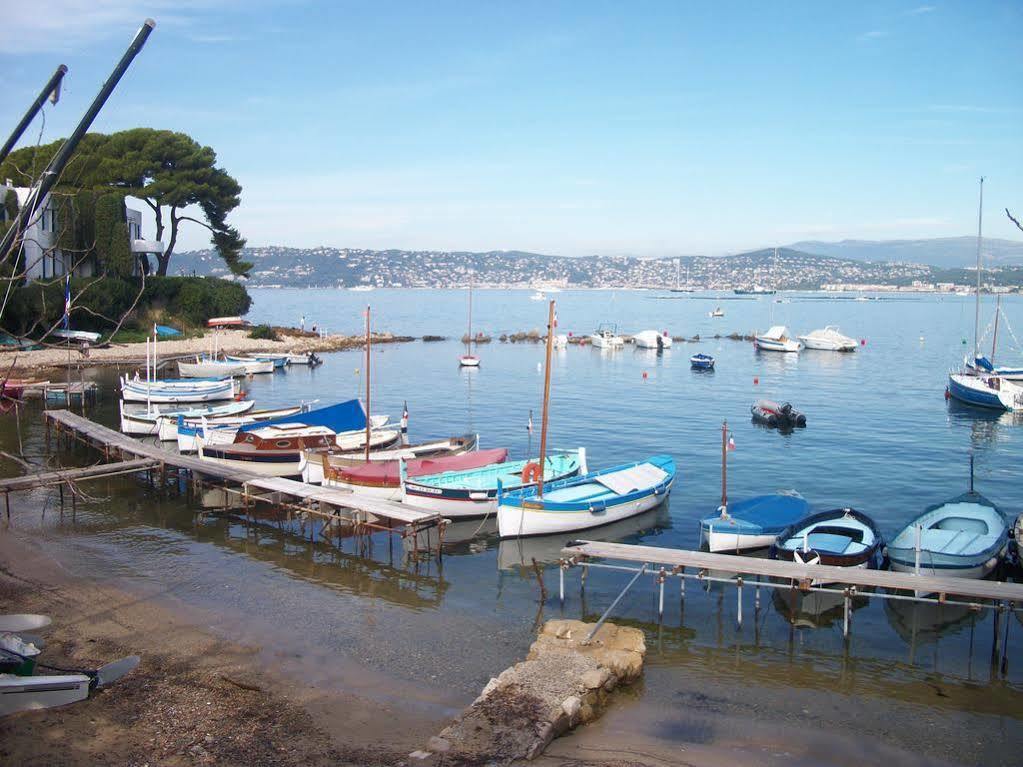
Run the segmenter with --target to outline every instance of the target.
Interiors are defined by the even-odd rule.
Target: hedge
[[[226,280],[208,277],[150,277],[146,278],[145,289],[134,310],[125,322],[125,327],[136,327],[153,309],[162,313],[164,322],[185,326],[203,325],[210,317],[244,315],[250,307],[251,299],[243,286]],[[106,277],[96,281],[91,278],[71,278],[71,291],[76,300],[71,315],[71,325],[74,329],[91,330],[106,333],[112,331],[115,323],[131,306],[138,292],[138,283],[133,280]],[[35,282],[12,290],[3,319],[5,328],[19,335],[30,334],[37,335],[62,319],[64,306],[64,281],[56,281],[50,284]]]

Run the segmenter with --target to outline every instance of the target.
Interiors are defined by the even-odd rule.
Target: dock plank
[[[863,587],[917,591],[979,599],[1023,603],[1023,584],[960,578],[936,577],[889,571],[814,565],[804,565],[776,560],[699,551],[581,540],[572,542],[561,550],[564,557],[579,556],[694,569],[773,578],[839,583]]]
[[[134,459],[132,460],[101,464],[84,467],[73,467],[61,470],[28,474],[16,477],[0,479],[0,492],[10,492],[91,479],[96,479],[123,474],[139,472],[158,467],[160,462],[150,459]]]

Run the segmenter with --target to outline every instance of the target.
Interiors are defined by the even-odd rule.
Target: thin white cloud
[[[905,15],[910,16],[917,16],[925,14],[930,13],[936,10],[936,6],[930,5],[922,5],[907,11]]]
[[[889,31],[885,29],[876,29],[860,34],[857,38],[858,41],[868,41],[883,38],[889,36]]]

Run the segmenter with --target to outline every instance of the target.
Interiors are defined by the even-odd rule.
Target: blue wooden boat
[[[930,507],[903,529],[890,544],[888,551],[892,569],[903,572],[918,572],[924,575],[969,578],[983,578],[995,568],[1006,552],[1008,543],[1008,526],[1002,514],[993,503],[973,490]]]
[[[534,485],[510,492],[499,489],[497,502],[498,527],[501,538],[544,535],[582,530],[623,520],[654,508],[667,499],[676,474],[674,459],[667,455],[656,455],[647,459],[544,484],[543,495],[538,495],[538,487]]]
[[[499,486],[505,492],[535,485],[539,475],[539,464],[536,459],[496,464],[478,469],[446,472],[409,479],[402,471],[402,500],[418,508],[437,512],[447,517],[459,519],[488,516],[496,511]],[[544,463],[544,482],[548,483],[576,476],[586,471],[585,449],[548,454]]]
[[[871,569],[882,569],[885,561],[884,537],[874,521],[867,515],[849,507],[816,513],[789,526],[779,534],[769,553],[769,558],[805,564],[818,564],[842,567],[861,567]]]
[[[714,369],[715,360],[713,356],[702,353],[697,353],[690,357],[691,368],[697,370],[710,370]]]
[[[701,542],[706,544],[710,552],[729,552],[767,547],[772,545],[778,536],[785,528],[808,515],[811,506],[802,496],[785,494],[768,494],[749,498],[721,507],[717,513],[701,520]]]

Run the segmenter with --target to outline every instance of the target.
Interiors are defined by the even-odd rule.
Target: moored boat
[[[621,348],[624,344],[624,339],[617,334],[617,326],[605,323],[599,326],[590,336],[591,345],[597,348]]]
[[[178,372],[183,378],[198,379],[214,377],[218,378],[244,376],[248,372],[243,364],[226,360],[218,360],[197,356],[194,362],[182,360],[177,361]]]
[[[1004,411],[1023,411],[1023,386],[994,375],[973,375],[966,373],[949,373],[947,391],[949,396],[970,405]]]
[[[697,370],[714,370],[715,361],[714,357],[708,354],[702,353],[698,353],[691,356],[690,359],[691,368]]]
[[[672,338],[667,331],[659,332],[655,330],[647,330],[633,335],[633,341],[637,348],[658,349],[666,349],[672,347]]]
[[[239,415],[251,410],[255,404],[253,400],[235,401],[220,405],[214,405],[202,408],[182,408],[153,406],[144,410],[132,411],[123,400],[119,403],[120,417],[120,429],[124,434],[150,436],[160,434],[160,419],[166,419],[176,423],[178,417],[195,418]]]
[[[299,423],[290,423],[285,425],[265,426],[247,431],[238,430],[232,444],[211,444],[199,433],[195,438],[200,460],[263,476],[286,477],[296,477],[302,474],[310,451],[326,452],[333,443],[334,431],[322,426],[311,426]]]
[[[121,379],[122,398],[126,402],[150,403],[154,404],[169,403],[207,402],[233,399],[240,391],[233,378],[212,380],[194,379],[145,381],[140,379],[131,379],[126,376]]]
[[[579,531],[623,520],[654,508],[666,500],[676,475],[675,463],[670,455],[657,455],[643,460],[564,479],[544,483],[542,489],[537,484],[505,493],[499,485],[497,501],[498,530],[501,538],[522,537]]]
[[[1008,527],[1002,514],[990,500],[972,490],[930,507],[905,527],[889,545],[888,552],[892,568],[897,571],[949,577],[982,578],[989,574],[1006,554],[1008,546]]]
[[[297,365],[316,366],[322,363],[322,360],[313,352],[305,352],[301,353],[292,353],[288,354],[288,365]]]
[[[269,358],[229,355],[224,355],[227,362],[242,366],[246,374],[265,374],[274,372],[277,365],[277,361]]]
[[[719,307],[717,307],[708,313],[708,317],[713,318],[721,318],[725,316],[723,310]]]
[[[770,547],[783,530],[808,514],[810,509],[808,502],[800,496],[785,494],[768,494],[745,499],[720,507],[716,514],[703,518],[700,523],[701,541],[712,552],[733,552]]]
[[[235,431],[242,425],[288,416],[307,411],[309,407],[303,405],[284,408],[253,410],[237,415],[218,415],[210,417],[188,417],[181,415],[169,416],[161,415],[158,419],[158,438],[162,441],[177,441],[179,452],[195,452],[196,448],[193,437],[203,429],[204,423],[208,430],[215,429],[231,429]]]
[[[815,330],[810,333],[797,337],[806,349],[845,352],[855,352],[857,348],[856,340],[840,333],[838,327],[829,325],[822,329]]]
[[[872,569],[882,569],[885,562],[884,538],[876,523],[867,515],[849,507],[818,513],[802,519],[785,528],[778,536],[769,553],[770,558],[802,564],[817,564],[841,567],[858,567]]]
[[[402,500],[401,478],[403,473],[408,477],[417,477],[452,471],[470,470],[504,463],[507,459],[507,449],[499,448],[406,461],[396,460],[373,461],[354,466],[336,466],[331,463],[331,457],[327,454],[319,455],[322,485],[344,488],[356,493],[388,500]],[[307,468],[316,461],[308,460]]]
[[[368,457],[368,462],[410,461],[461,455],[477,450],[479,441],[478,434],[470,434],[407,444],[391,445],[371,450]],[[367,465],[363,433],[363,441],[351,449],[341,450],[333,450],[321,461],[309,461],[302,479],[308,483],[317,484],[324,480],[324,469],[328,466],[336,470]],[[435,471],[421,473],[426,474],[442,472],[447,469],[439,468]],[[472,466],[464,466],[463,468],[475,468]],[[354,436],[358,432],[351,432]]]
[[[782,325],[770,327],[765,333],[757,334],[754,341],[756,349],[762,351],[785,352],[790,353],[799,352],[802,348],[800,341],[790,338],[788,334],[788,329]]]
[[[496,512],[498,485],[506,492],[534,485],[540,476],[540,463],[535,459],[502,463],[473,470],[455,471],[404,479],[402,485],[402,500],[416,507],[436,512],[452,518],[468,518],[485,516]],[[545,482],[551,482],[585,473],[585,449],[551,454],[544,462],[543,477]]]
[[[751,406],[751,414],[754,421],[773,428],[784,429],[802,428],[806,426],[806,418],[803,413],[794,409],[789,402],[779,403],[768,400],[759,400]]]

